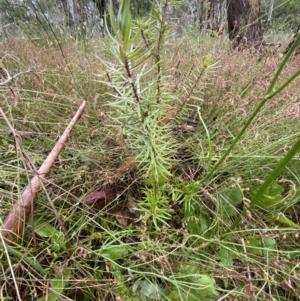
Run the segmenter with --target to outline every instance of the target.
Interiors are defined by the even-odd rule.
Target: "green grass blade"
[[[16,250],[10,246],[7,246],[6,244],[6,248],[9,253],[15,256],[21,260],[24,261],[35,270],[41,274],[43,276],[47,275],[46,274],[46,272],[42,267],[37,261],[35,258],[33,259],[24,255],[24,254]],[[3,243],[0,243],[0,250],[5,250]]]
[[[288,60],[297,46],[300,42],[300,34],[299,34],[293,45],[287,54],[277,71],[268,89],[266,94],[260,102],[254,111],[250,116],[241,130],[236,137],[232,143],[210,172],[208,172],[204,178],[199,181],[200,185],[210,178],[214,173],[221,165],[227,157],[244,134],[256,116],[260,111],[267,101],[279,93],[291,83],[294,79],[300,75],[300,69],[296,72],[286,81],[277,89],[273,91],[275,85],[282,71]]]
[[[234,222],[231,226],[231,230],[233,230],[237,227],[241,220],[243,216],[245,216],[247,211],[255,205],[257,204],[257,203],[263,195],[266,190],[270,185],[279,175],[300,149],[300,138],[293,146],[283,159],[280,161],[276,167],[267,178],[253,197],[248,208],[243,210],[241,214]]]
[[[297,38],[292,45],[288,52],[285,56],[276,73],[267,91],[267,94],[271,94],[273,91],[275,85],[280,75],[287,63],[293,53],[299,44],[300,42],[300,35],[299,33]]]

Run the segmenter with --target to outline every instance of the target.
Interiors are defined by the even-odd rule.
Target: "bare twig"
[[[65,144],[71,131],[83,112],[86,102],[84,101],[79,108],[71,121],[58,141],[36,174],[25,189],[20,200],[15,204],[10,212],[6,218],[3,224],[0,229],[0,232],[3,238],[8,241],[16,240],[22,233],[24,224],[26,220],[30,215],[33,203],[36,197],[37,193],[41,187],[41,183],[42,179],[46,177],[50,171],[54,163]],[[3,116],[4,114],[0,107],[0,112]]]
[[[24,74],[31,72],[31,69],[26,70],[28,71],[20,72],[12,76],[9,73],[4,67],[0,67],[1,68],[1,72],[6,79],[2,82],[0,82],[0,86],[5,86],[7,85],[16,78],[21,75]]]

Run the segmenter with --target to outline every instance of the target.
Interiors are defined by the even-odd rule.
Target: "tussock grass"
[[[28,223],[21,241],[10,246],[1,245],[0,266],[1,297],[16,300],[269,300],[298,300],[300,289],[298,261],[299,227],[285,224],[278,220],[281,213],[299,226],[299,155],[295,157],[279,178],[281,200],[274,207],[253,209],[236,229],[229,231],[233,220],[247,204],[262,182],[299,137],[299,81],[295,80],[281,93],[267,102],[251,126],[216,173],[201,188],[195,184],[227,149],[263,96],[282,59],[278,55],[239,53],[232,50],[227,40],[203,37],[169,38],[165,44],[163,62],[177,95],[184,93],[182,83],[187,80],[191,70],[209,54],[213,65],[201,79],[195,91],[198,98],[192,102],[200,107],[203,123],[196,123],[192,132],[174,130],[174,135],[182,144],[179,163],[173,170],[174,176],[168,184],[168,200],[171,216],[167,225],[154,226],[136,211],[137,203],[144,198],[145,172],[140,166],[121,168],[134,155],[124,139],[120,128],[113,127],[115,109],[108,105],[112,100],[112,90],[99,81],[106,81],[106,68],[101,60],[113,61],[109,51],[110,41],[92,41],[84,45],[73,41],[58,46],[34,45],[24,40],[2,41],[0,54],[4,67],[13,74],[30,68],[32,72],[22,75],[8,88],[1,88],[1,107],[22,138],[22,153],[16,150],[13,138],[5,121],[0,117],[0,213],[3,220],[20,195],[32,174],[32,164],[39,167],[83,99],[87,100],[87,107],[53,169],[36,201],[32,218]],[[87,203],[85,197],[95,190],[112,192],[103,205],[103,200]],[[280,77],[282,81],[299,69],[299,58],[294,56]],[[198,119],[197,110],[188,109],[190,119]],[[50,202],[54,203],[57,213],[53,212]],[[60,227],[57,215],[65,227]],[[154,76],[149,72],[145,80]]]

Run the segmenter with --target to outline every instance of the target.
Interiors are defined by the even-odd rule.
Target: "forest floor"
[[[179,99],[185,92],[180,86],[192,87],[194,82],[186,83],[196,66],[205,65],[205,70],[193,90],[192,103],[188,110],[174,123],[168,137],[177,143],[171,159],[170,175],[163,184],[158,198],[151,194],[147,164],[129,142],[131,138],[124,127],[117,125],[116,108],[113,104],[114,93],[121,93],[106,85],[107,69],[105,62],[113,61],[107,40],[83,42],[68,41],[59,45],[46,41],[2,40],[0,46],[1,63],[11,75],[30,70],[19,76],[8,86],[0,86],[2,111],[21,138],[18,148],[5,118],[0,115],[0,217],[3,222],[11,208],[18,200],[33,174],[32,165],[37,168],[41,165],[84,99],[87,103],[85,110],[39,193],[21,239],[8,245],[2,241],[0,245],[0,300],[125,300],[281,300],[300,300],[299,240],[300,236],[300,158],[298,152],[264,192],[255,206],[248,210],[249,204],[263,183],[300,137],[300,83],[298,77],[278,94],[267,101],[225,160],[207,180],[201,181],[224,154],[263,98],[284,56],[273,50],[236,52],[225,37],[194,36],[170,37],[164,47],[162,61],[166,84],[162,86]],[[300,59],[299,55],[291,57],[276,83],[277,88],[299,69]],[[143,80],[154,80],[150,71]],[[145,62],[144,70],[151,69],[151,63]],[[232,226],[239,216],[242,222]],[[289,43],[287,38],[282,48]]]

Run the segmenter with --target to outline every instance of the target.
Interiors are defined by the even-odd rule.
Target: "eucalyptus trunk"
[[[261,0],[227,0],[227,12],[228,26],[229,38],[232,40],[236,40],[238,46],[241,43],[248,45],[252,45],[262,40],[262,32],[260,18],[260,8]]]
[[[66,20],[66,23],[69,27],[74,28],[74,20],[72,15],[71,10],[69,6],[68,0],[61,0],[62,5]]]
[[[85,4],[83,0],[74,0],[74,16],[75,20],[77,37],[80,39],[84,37],[86,33],[87,19],[87,15],[85,9]]]
[[[205,29],[219,30],[222,25],[224,21],[226,5],[226,0],[200,0],[199,4],[198,9],[200,28]]]
[[[95,4],[99,13],[100,18],[101,22],[101,27],[104,27],[105,22],[106,22],[109,29],[110,29],[111,25],[110,27],[109,9],[110,1],[108,0],[93,0],[93,1]],[[117,15],[119,10],[119,0],[112,0],[112,6],[114,15],[116,20]]]

